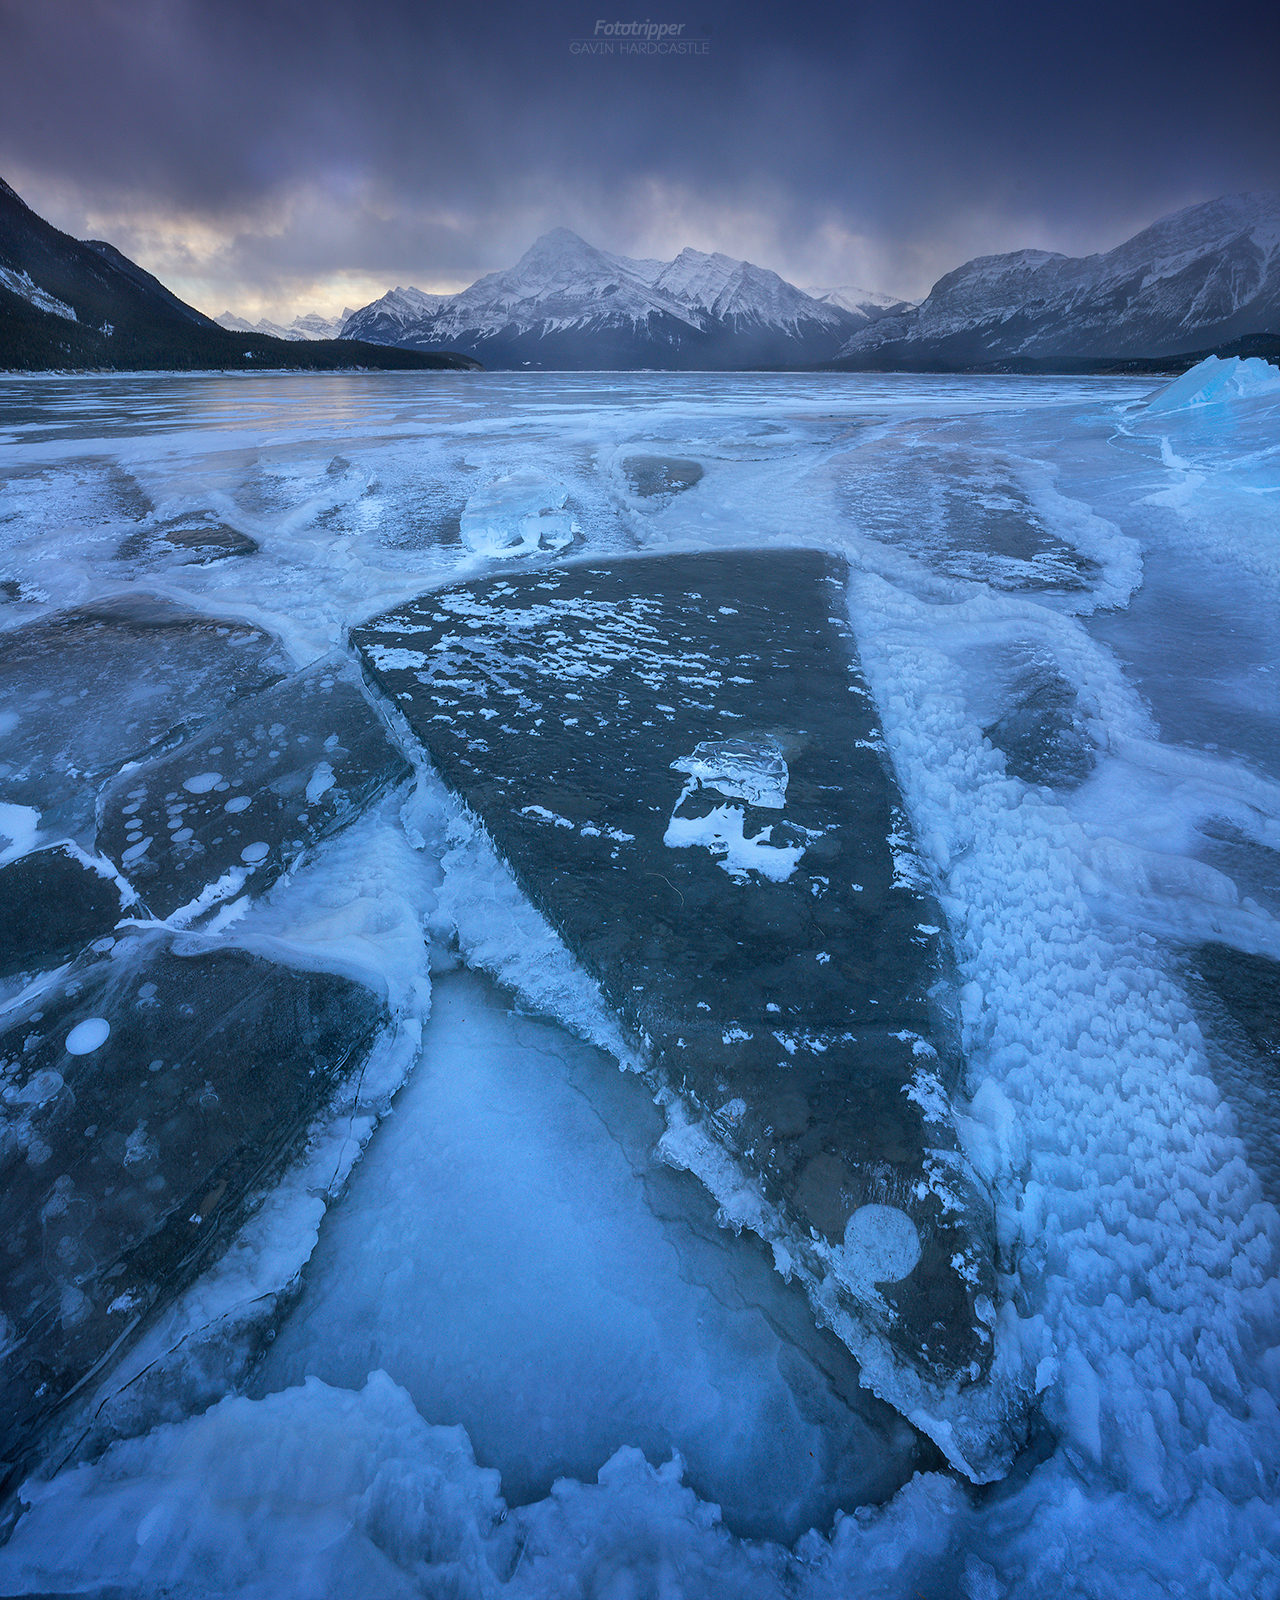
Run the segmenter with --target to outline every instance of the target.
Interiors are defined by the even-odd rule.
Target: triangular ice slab
[[[791,550],[685,555],[571,566],[464,584],[420,598],[354,631],[353,642],[452,786],[482,820],[525,889],[601,986],[657,1072],[785,1218],[792,1250],[809,1251],[833,1322],[851,1313],[934,1391],[981,1378],[992,1353],[990,1217],[959,1159],[948,1099],[960,1066],[947,1012],[943,918],[910,853],[908,826],[841,608],[843,566],[819,552]]]

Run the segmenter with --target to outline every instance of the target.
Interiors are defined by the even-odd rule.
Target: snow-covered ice
[[[227,1595],[634,1595],[1145,1600],[1280,1593],[1280,1286],[1274,1061],[1266,1054],[1280,952],[1280,516],[1275,368],[1184,378],[1152,406],[1150,381],[703,374],[192,376],[6,379],[0,392],[0,618],[9,648],[0,783],[6,863],[67,842],[89,855],[96,789],[125,762],[195,738],[229,705],[345,646],[346,631],[434,587],[606,556],[778,546],[821,547],[850,563],[840,620],[851,627],[923,861],[901,849],[901,872],[926,874],[952,930],[967,1066],[957,1112],[967,1159],[991,1195],[998,1232],[992,1389],[1036,1396],[1028,1445],[1004,1481],[976,1489],[903,1423],[846,1407],[841,1323],[784,1252],[752,1242],[761,1202],[717,1156],[709,1131],[658,1120],[607,1006],[429,773],[300,859],[291,875],[203,935],[357,978],[386,997],[398,1043],[216,1269],[187,1290],[116,1380],[115,1445],[23,1490],[27,1511],[0,1553],[3,1592]],[[850,1270],[898,1271],[912,1252],[901,1221],[854,1213],[845,1246]],[[258,546],[241,560],[195,561],[162,530],[218,524]],[[355,1160],[423,1031],[427,1048],[361,1161]],[[663,493],[636,494],[636,459],[679,463]],[[490,488],[514,477],[530,498],[502,524]],[[239,1355],[218,1365],[210,1332],[235,1311]],[[298,783],[326,795],[320,752]],[[135,682],[129,656],[147,637],[148,676]],[[459,954],[509,987],[452,971]],[[715,1208],[745,1231],[709,1231]]]

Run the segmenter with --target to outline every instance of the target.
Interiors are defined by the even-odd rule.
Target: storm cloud
[[[917,297],[938,275],[974,255],[1030,245],[1079,253],[1108,248],[1167,211],[1229,191],[1280,188],[1280,104],[1272,89],[1280,62],[1272,7],[1228,4],[1204,15],[1193,35],[1163,6],[900,3],[732,5],[673,0],[667,8],[496,3],[478,10],[392,0],[41,0],[0,0],[0,172],[42,213],[76,235],[107,237],[205,309],[272,313],[361,303],[397,283],[450,289],[512,262],[537,234],[559,223],[620,254],[670,256],[685,244],[749,257],[802,284],[854,283]],[[596,23],[648,19],[677,26],[687,54],[575,50],[604,38]]]

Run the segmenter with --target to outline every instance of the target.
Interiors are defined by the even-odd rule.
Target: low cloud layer
[[[0,172],[41,212],[76,235],[107,237],[204,309],[275,315],[361,303],[397,283],[451,289],[513,262],[537,234],[559,223],[620,254],[670,256],[685,244],[747,256],[802,284],[854,283],[915,296],[967,257],[1030,245],[1080,253],[1107,248],[1171,209],[1232,190],[1280,188],[1280,103],[1269,89],[1279,63],[1271,8],[1229,5],[1182,35],[1165,8],[1082,3],[1046,15],[1024,5],[861,4],[838,9],[718,4],[656,15],[501,3],[466,12],[401,0],[299,4],[292,0],[0,0]],[[698,50],[685,55],[574,51],[575,41],[600,42],[596,23],[648,19],[677,25]]]

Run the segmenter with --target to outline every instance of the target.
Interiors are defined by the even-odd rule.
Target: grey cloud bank
[[[1158,216],[1222,193],[1280,188],[1280,110],[1262,86],[1279,66],[1273,17],[1262,5],[1228,5],[1191,38],[1152,5],[1121,10],[1091,2],[1043,16],[1004,2],[968,14],[924,0],[834,8],[709,4],[688,15],[613,17],[558,4],[537,12],[500,0],[481,15],[387,0],[367,5],[195,0],[184,7],[0,0],[0,169],[41,213],[74,234],[106,236],[207,311],[277,316],[367,302],[397,282],[450,291],[514,260],[531,239],[560,222],[625,255],[669,257],[686,244],[766,263],[792,282],[857,283],[918,299],[941,274],[973,256],[1027,246],[1081,254],[1112,247]],[[584,39],[614,50],[570,49]]]

